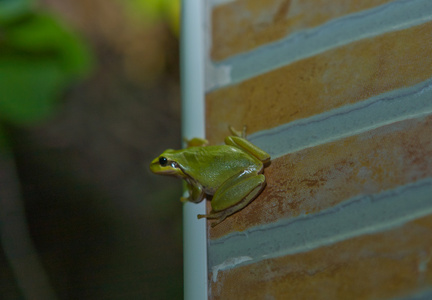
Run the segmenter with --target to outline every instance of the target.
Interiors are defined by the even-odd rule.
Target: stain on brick
[[[215,7],[212,12],[212,40],[211,58],[217,61],[242,52],[248,51],[263,44],[275,41],[292,33],[298,31],[319,26],[330,20],[346,15],[375,7],[391,1],[392,0],[353,0],[349,1],[343,0],[274,0],[270,1],[254,0],[237,0],[224,5]]]
[[[307,252],[262,261],[254,264],[218,272],[217,282],[209,281],[210,299],[361,299],[384,299],[409,295],[414,293],[420,289],[430,288],[432,284],[432,240],[429,235],[432,230],[432,217],[430,215],[406,224],[402,227],[377,234],[361,236]]]

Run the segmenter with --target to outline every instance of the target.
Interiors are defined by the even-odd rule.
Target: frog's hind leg
[[[252,176],[240,176],[231,181],[221,188],[214,196],[212,202],[212,206],[213,210],[207,215],[198,215],[198,219],[204,218],[213,219],[217,219],[217,221],[212,223],[211,227],[213,227],[222,222],[227,217],[242,209],[258,196],[265,186],[265,178],[263,174],[257,175],[256,174]]]
[[[225,138],[225,144],[228,145],[243,149],[243,150],[252,155],[264,163],[264,164],[269,162],[270,160],[270,155],[263,150],[253,144],[247,140],[243,138],[236,136],[229,136]]]
[[[204,215],[198,215],[198,219],[204,218],[211,219],[218,219],[210,225],[212,228],[219,224],[223,221],[229,216],[242,209],[250,203],[262,189],[263,188],[259,189],[257,187],[258,191],[254,193],[255,190],[251,192],[251,196],[246,198],[241,202],[223,211],[213,212],[213,211],[208,214]]]

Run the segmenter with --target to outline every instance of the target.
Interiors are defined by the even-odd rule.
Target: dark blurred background
[[[0,220],[2,239],[0,258],[0,299],[24,299],[33,293],[45,293],[34,282],[42,281],[42,289],[52,289],[58,299],[181,299],[183,294],[182,258],[181,181],[151,174],[148,169],[149,162],[166,148],[179,148],[181,144],[180,128],[179,43],[179,0],[0,0]],[[31,239],[26,240],[26,228]]]

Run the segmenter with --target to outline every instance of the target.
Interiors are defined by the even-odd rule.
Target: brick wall
[[[249,140],[271,154],[271,164],[265,170],[267,186],[263,193],[249,205],[214,228],[208,227],[209,298],[214,299],[383,299],[432,298],[432,0],[237,0],[233,1],[207,0],[206,135],[212,144],[220,144],[228,133],[228,124],[238,128],[248,125]]]

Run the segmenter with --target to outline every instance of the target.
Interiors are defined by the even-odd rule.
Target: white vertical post
[[[181,31],[181,66],[182,110],[182,136],[188,139],[194,137],[205,137],[204,87],[204,35],[203,0],[182,0]],[[197,214],[205,214],[205,201],[198,204],[190,203],[184,203],[183,213],[184,269],[184,299],[189,300],[200,300],[207,299],[207,256],[206,223],[205,219],[197,220]]]

